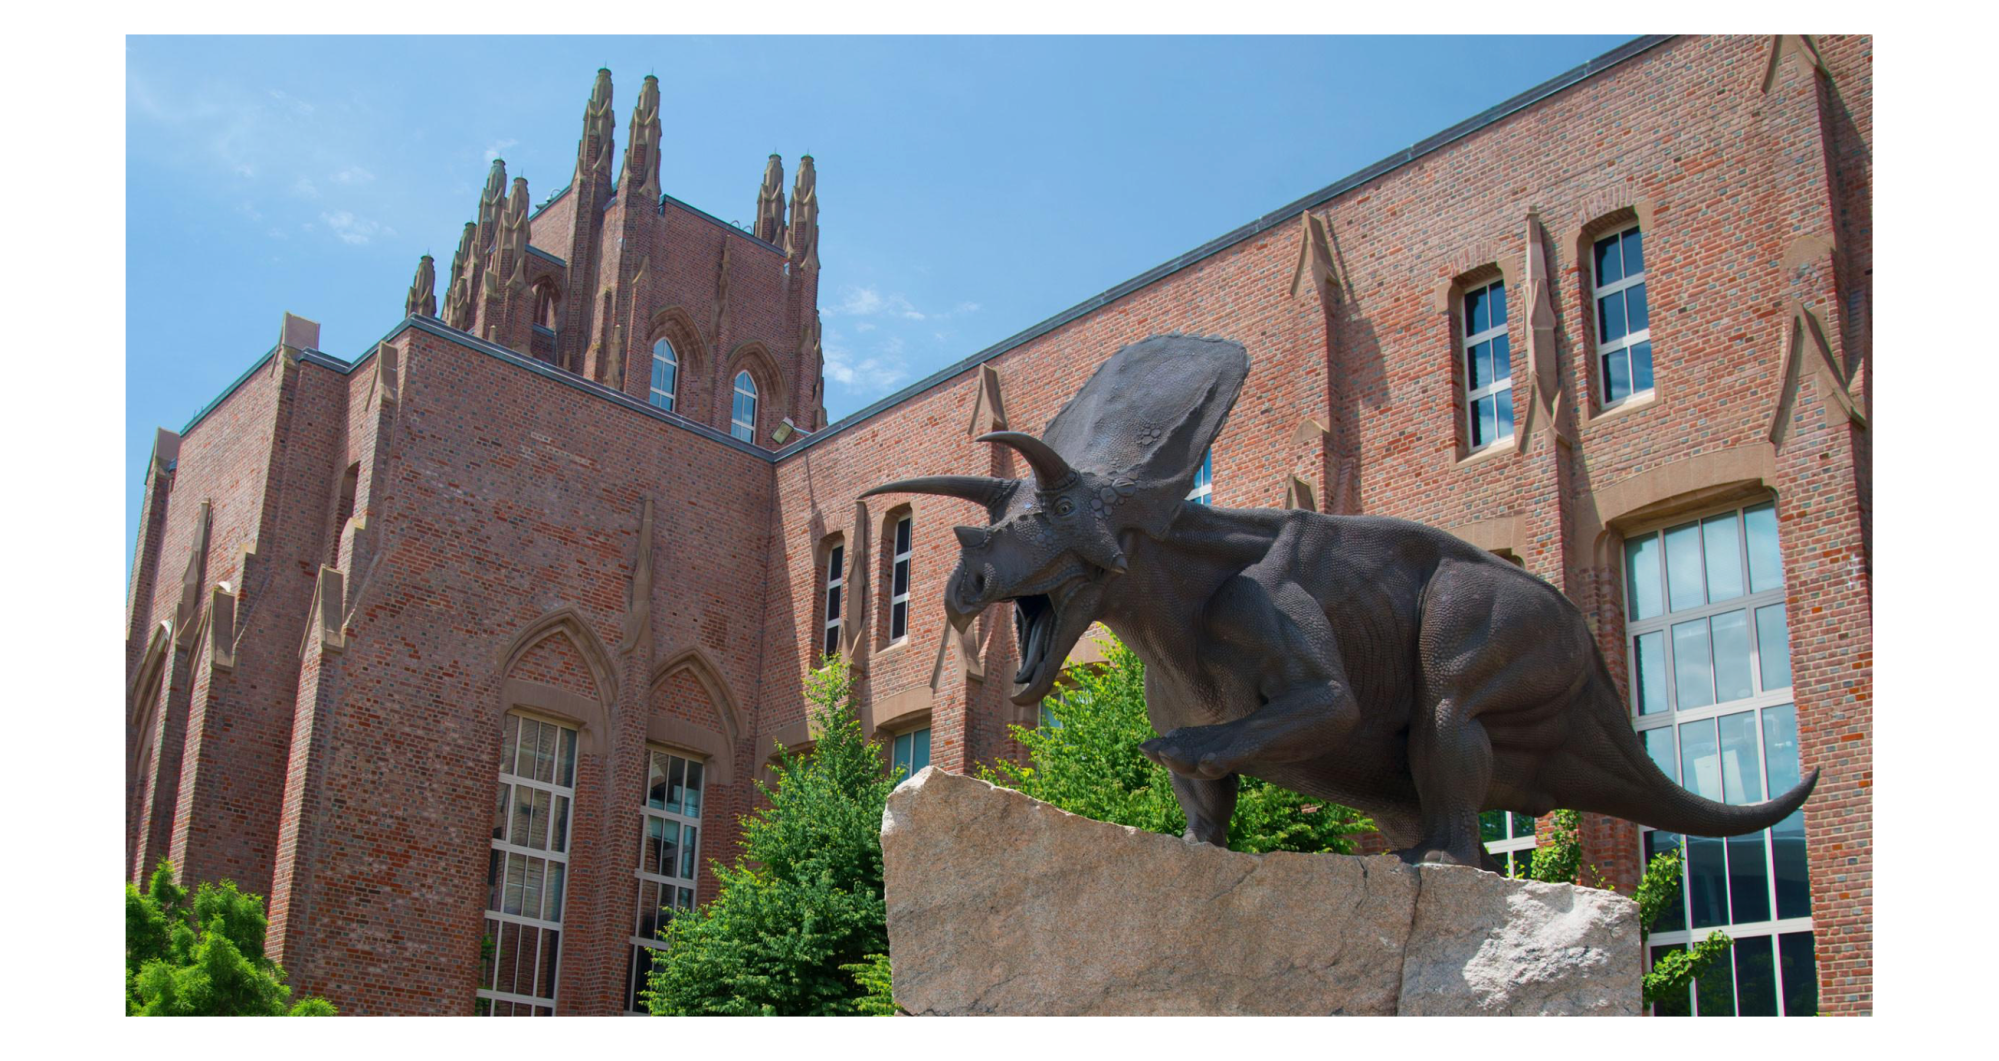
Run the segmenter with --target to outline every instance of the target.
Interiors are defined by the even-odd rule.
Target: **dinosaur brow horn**
[[[1028,463],[1042,489],[1054,489],[1063,486],[1075,474],[1066,461],[1042,440],[1020,432],[1001,431],[980,435],[976,441],[1005,445],[1019,452]]]
[[[1016,484],[1015,480],[994,477],[946,475],[904,479],[877,486],[862,493],[861,498],[894,492],[932,494],[956,497],[977,502],[991,510],[1004,500],[1007,494]]]

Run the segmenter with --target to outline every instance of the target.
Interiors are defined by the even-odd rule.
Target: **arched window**
[[[758,396],[757,386],[748,371],[740,371],[735,378],[732,409],[731,432],[733,436],[746,441],[754,441]]]
[[[649,401],[655,406],[670,411],[675,409],[678,363],[678,358],[671,343],[663,337],[654,342]]]
[[[491,945],[485,949],[475,1011],[482,1015],[549,1015],[554,1012],[568,859],[570,812],[575,793],[575,769],[578,731],[566,725],[512,711],[503,718],[502,750],[492,828],[485,935]]]
[[[1465,406],[1467,418],[1467,450],[1474,453],[1513,436],[1513,409],[1511,391],[1511,365],[1504,279],[1481,285],[1463,295],[1462,340]]]

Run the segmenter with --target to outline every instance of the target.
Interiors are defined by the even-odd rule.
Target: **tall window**
[[[1531,869],[1535,845],[1535,820],[1532,816],[1499,810],[1489,810],[1480,815],[1481,839],[1504,872],[1513,877],[1525,878]]]
[[[1195,478],[1193,486],[1186,498],[1189,502],[1206,505],[1212,505],[1212,448],[1204,452],[1203,459]]]
[[[898,735],[893,738],[892,747],[893,777],[897,780],[908,778],[929,765],[930,761],[930,727],[920,729]]]
[[[844,545],[836,542],[827,551],[827,558],[823,620],[822,653],[825,657],[836,656],[840,650],[840,635],[842,620],[842,593],[844,585]]]
[[[912,518],[906,515],[898,520],[895,527],[890,609],[890,643],[901,640],[907,636],[910,589],[910,563],[912,551]]]
[[[489,901],[484,923],[483,966],[474,1010],[481,1015],[552,1015],[555,1005],[571,808],[573,799],[577,731],[571,727],[512,712],[503,720],[503,740],[489,860]]]
[[[663,337],[654,342],[649,401],[655,406],[670,411],[675,409],[678,366],[677,355],[669,340]]]
[[[1636,224],[1595,241],[1593,254],[1598,358],[1605,407],[1653,390],[1652,360],[1642,236]]]
[[[732,409],[731,432],[733,436],[746,441],[754,441],[758,396],[757,386],[748,371],[740,371],[735,379]]]
[[[1753,803],[1788,790],[1800,780],[1797,723],[1793,698],[1783,574],[1774,505],[1766,501],[1626,538],[1627,643],[1635,724],[1649,754],[1663,771],[1700,796],[1733,804]],[[1804,825],[1801,811],[1765,832],[1722,840],[1641,829],[1644,856],[1684,843],[1685,871],[1681,900],[1664,912],[1647,942],[1655,956],[1722,929],[1736,941],[1684,999],[1658,1005],[1659,1014],[1763,1015],[1816,1013],[1817,998]]]
[[[628,1009],[633,1012],[647,1011],[639,993],[646,987],[656,952],[664,948],[658,931],[678,913],[692,910],[695,905],[704,763],[650,746],[646,753],[647,785],[642,813],[641,847],[637,871],[638,905],[628,973]]]
[[[1513,435],[1510,355],[1503,279],[1468,292],[1463,299],[1463,350],[1468,449],[1475,452]]]

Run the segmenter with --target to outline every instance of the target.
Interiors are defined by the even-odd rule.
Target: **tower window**
[[[902,640],[907,637],[910,590],[910,566],[912,551],[912,518],[906,515],[898,520],[895,528],[890,611],[890,643]]]
[[[1597,326],[1597,348],[1604,406],[1609,407],[1653,390],[1653,368],[1642,236],[1638,224],[1596,240],[1593,252],[1594,288]]]
[[[484,922],[486,942],[475,1011],[482,1015],[552,1015],[555,1007],[571,808],[574,796],[577,731],[571,727],[512,712],[503,719],[503,741],[489,855],[488,904]]]
[[[1500,279],[1466,293],[1463,299],[1463,357],[1468,449],[1476,452],[1513,435],[1513,411],[1510,387],[1511,372],[1504,283]]]
[[[757,386],[748,371],[740,371],[735,378],[732,407],[731,434],[741,440],[754,441],[758,399]]]
[[[649,402],[662,409],[671,411],[675,409],[678,366],[677,356],[670,341],[663,337],[654,342]]]
[[[893,779],[898,781],[912,776],[930,764],[931,729],[927,727],[894,736],[892,744]]]

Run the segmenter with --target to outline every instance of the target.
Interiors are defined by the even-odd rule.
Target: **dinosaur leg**
[[[1359,707],[1343,682],[1325,681],[1295,689],[1268,702],[1246,716],[1222,724],[1182,727],[1141,744],[1140,752],[1178,777],[1215,781],[1254,765],[1292,763],[1323,755],[1328,748],[1339,747],[1359,724]]]
[[[1182,839],[1227,848],[1229,825],[1238,796],[1239,776],[1232,774],[1216,780],[1198,780],[1177,774],[1170,774],[1174,793],[1188,823]]]
[[[1480,838],[1479,818],[1492,777],[1493,752],[1484,727],[1463,703],[1446,697],[1416,717],[1410,731],[1410,761],[1420,801],[1423,837],[1416,845],[1396,852],[1407,863],[1438,863],[1491,868]]]

